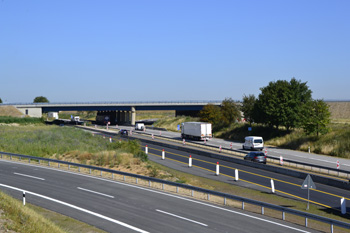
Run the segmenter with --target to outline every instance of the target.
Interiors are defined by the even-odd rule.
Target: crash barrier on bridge
[[[278,218],[317,229],[320,225],[320,223],[329,224],[330,232],[333,232],[335,226],[341,228],[350,229],[350,223],[348,223],[332,219],[285,207],[258,201],[230,194],[215,191],[193,186],[175,182],[163,180],[156,178],[150,177],[104,168],[82,164],[59,160],[39,157],[17,154],[4,152],[0,152],[0,158],[3,159],[20,161],[24,163],[33,163],[62,169],[66,169],[71,171],[94,175],[114,180],[119,180],[130,183],[146,186],[150,188],[157,189],[189,196],[194,198],[207,200],[219,204],[227,205],[241,208],[248,211],[257,212],[255,207],[258,207],[259,211],[263,216],[265,214],[273,217]],[[295,220],[292,215],[297,216],[304,220]],[[290,214],[290,219],[287,220],[286,214]]]
[[[291,166],[299,169],[306,168],[306,169],[315,172],[328,170],[327,174],[335,173],[336,172],[339,174],[346,174],[346,178],[350,175],[348,171],[342,170],[334,169],[326,167],[288,160],[284,160],[284,166],[274,166],[267,164],[262,164],[244,160],[240,158],[229,156],[223,152],[208,151],[196,149],[189,146],[194,146],[202,148],[207,150],[208,147],[194,143],[190,143],[186,142],[186,146],[177,140],[167,138],[167,141],[174,142],[176,144],[170,144],[158,141],[151,139],[147,139],[138,137],[133,134],[132,136],[128,136],[128,138],[136,139],[143,142],[173,149],[184,151],[190,154],[197,153],[201,155],[234,163],[252,167],[257,168],[268,171],[290,176],[302,179],[305,179],[309,173],[301,171],[296,170],[292,170],[284,167],[286,164],[290,164]],[[343,180],[335,179],[314,174],[310,174],[314,182],[331,186],[343,189],[350,190],[350,185],[348,181]],[[77,127],[86,129],[97,132],[102,132],[106,134],[116,135],[117,133],[112,131],[108,131],[86,127],[78,126]],[[274,161],[279,163],[279,159],[274,159],[270,157],[268,161]],[[246,155],[241,152],[235,152],[237,154]],[[163,137],[159,137],[160,139],[164,139]],[[293,164],[297,164],[294,167]],[[234,153],[234,151],[230,152]]]

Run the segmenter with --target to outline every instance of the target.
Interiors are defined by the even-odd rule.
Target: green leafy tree
[[[254,117],[254,105],[256,101],[256,97],[254,95],[250,95],[248,96],[244,95],[243,97],[243,101],[241,109],[243,113],[244,117],[246,120],[251,126],[251,124],[254,120],[253,115]]]
[[[209,105],[205,105],[201,111],[199,113],[200,120],[204,122],[209,122],[213,124],[213,127],[220,125],[222,120],[222,116],[220,107],[212,104],[207,104]]]
[[[302,126],[304,130],[308,135],[316,133],[317,137],[321,134],[327,133],[329,130],[328,125],[330,122],[330,118],[331,114],[329,110],[329,106],[322,100],[313,100],[305,106],[304,110]]]
[[[231,99],[233,98],[224,98],[226,99],[222,101],[221,108],[222,119],[224,124],[226,126],[234,122],[235,122],[236,119],[241,118],[241,114],[236,103]]]
[[[1,97],[0,99],[0,103],[3,103]]]
[[[275,82],[270,82],[268,86],[261,88],[261,93],[258,98],[254,105],[254,112],[253,116],[256,122],[266,124],[272,127],[273,126],[277,127],[281,126],[285,126],[288,130],[291,128],[297,127],[301,125],[301,115],[302,115],[304,106],[312,100],[311,95],[311,91],[306,84],[299,81],[294,78],[292,78],[290,82],[283,80],[279,80]]]
[[[38,96],[37,98],[36,96],[33,102],[34,103],[49,103],[48,99],[46,97],[42,96]]]

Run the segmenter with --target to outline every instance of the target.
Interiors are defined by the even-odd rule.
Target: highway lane
[[[311,164],[332,168],[336,168],[337,160],[340,164],[340,169],[342,169],[350,172],[350,159],[340,158],[335,157],[304,152],[278,148],[276,147],[264,146],[267,150],[269,156],[278,159],[279,159],[281,155],[285,159]],[[230,149],[232,144],[232,149],[237,150],[244,153],[248,153],[248,151],[242,149],[242,144],[244,143],[230,141],[217,138],[214,138],[206,142],[206,144],[212,146],[219,148],[220,144],[224,149]],[[143,134],[166,137],[172,139],[181,140],[181,134],[177,132],[164,131],[147,129],[145,132],[138,131],[134,131],[134,128],[129,126],[119,126],[119,128],[124,128],[129,130],[133,130],[133,133]],[[190,142],[204,145],[204,141],[193,141],[186,139],[186,141],[192,141]]]
[[[189,153],[168,148],[163,148],[156,145],[152,145],[148,143],[148,150],[150,159],[166,166],[189,173],[212,179],[215,179],[235,185],[240,185],[246,187],[260,190],[266,192],[271,192],[271,179],[274,180],[276,190],[279,195],[287,196],[287,197],[304,201],[307,202],[307,190],[300,189],[304,180],[263,170],[219,160],[196,154],[191,154],[193,166],[198,169],[188,168],[188,163]],[[344,196],[347,200],[347,206],[350,211],[350,191],[316,183],[317,189],[315,190],[310,190],[310,202],[328,208],[333,208],[339,210],[340,206],[340,199]],[[216,164],[219,161],[220,167],[220,176],[215,176]],[[234,182],[235,169],[239,169],[239,182]],[[161,154],[163,149],[165,149],[166,159],[162,161]],[[145,147],[145,142],[141,144]]]
[[[282,232],[315,232],[315,231],[281,221],[235,209],[218,206],[147,188],[75,173],[32,165],[0,160],[0,173],[1,181],[0,189],[20,199],[22,193],[3,186],[8,185],[50,197],[83,209],[76,209],[37,197],[30,193],[26,195],[27,203],[32,203],[56,211],[83,221],[110,232],[133,232],[137,231],[144,232]],[[81,210],[93,211],[89,213]]]

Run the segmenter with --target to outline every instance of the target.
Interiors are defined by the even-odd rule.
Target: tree
[[[241,114],[236,104],[232,99],[233,98],[224,98],[226,99],[222,101],[221,107],[221,111],[223,122],[225,125],[229,125],[234,122],[235,122],[236,119],[241,118]]]
[[[243,101],[241,109],[243,113],[244,117],[249,123],[251,126],[251,124],[254,120],[253,116],[254,114],[254,105],[256,101],[256,97],[254,95],[250,95],[248,96],[244,95],[243,97]]]
[[[216,126],[220,124],[222,119],[221,111],[220,107],[212,104],[207,104],[209,105],[205,105],[201,111],[199,113],[200,120],[205,122],[209,122],[213,124],[213,126]]]
[[[301,116],[303,112],[303,107],[311,101],[312,101],[311,94],[312,93],[309,89],[306,82],[304,83],[293,78],[292,78],[290,82],[283,80],[279,80],[275,82],[270,82],[268,86],[261,88],[261,93],[255,103],[254,108],[254,118],[256,122],[266,124],[272,127],[273,126],[277,127],[281,126],[285,126],[288,130],[291,128],[297,127],[301,125]]]
[[[46,97],[42,96],[38,96],[37,98],[36,96],[33,102],[34,103],[49,103],[48,99]]]
[[[321,134],[329,132],[329,128],[327,127],[330,122],[330,118],[331,114],[329,110],[329,106],[322,100],[313,100],[313,101],[306,105],[304,109],[303,119],[302,126],[305,132],[309,135],[315,133],[316,133],[317,137]]]
[[[1,97],[0,99],[0,103],[3,103]]]

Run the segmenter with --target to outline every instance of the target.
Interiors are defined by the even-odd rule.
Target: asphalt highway
[[[188,173],[208,178],[222,181],[233,185],[237,185],[260,190],[264,192],[271,193],[271,179],[273,179],[277,195],[286,196],[295,199],[307,202],[307,190],[301,188],[302,184],[304,180],[255,168],[219,160],[200,155],[200,153],[195,154],[191,154],[192,158],[192,168],[188,168],[189,158],[189,153],[168,148],[163,148],[159,146],[148,143],[149,158],[156,162],[175,169]],[[327,208],[340,209],[340,200],[343,196],[347,201],[348,212],[350,209],[350,191],[316,183],[316,189],[310,189],[310,202]],[[235,169],[239,169],[239,182],[234,181],[235,175]],[[220,176],[216,176],[216,167],[218,161],[219,163]],[[162,161],[162,150],[165,149],[165,159]],[[145,142],[141,144],[145,147]]]
[[[239,210],[215,205],[143,187],[86,175],[69,172],[46,167],[0,160],[0,189],[19,199],[22,199],[22,191],[26,190],[26,202],[40,206],[66,215],[88,223],[109,232],[241,232],[316,232],[309,229],[286,222]]]
[[[348,159],[329,156],[317,154],[291,150],[274,147],[266,146],[265,144],[265,149],[267,149],[268,156],[278,159],[282,156],[285,159],[311,164],[332,168],[337,168],[337,161],[339,161],[340,169],[345,170],[350,172],[350,160]],[[145,132],[135,131],[134,127],[126,126],[119,126],[119,128],[124,128],[129,130],[133,130],[133,133],[144,134],[164,137],[178,140],[182,140],[181,137],[181,133],[177,132],[164,131],[158,130],[147,129],[147,126]],[[230,141],[217,138],[214,138],[205,142],[207,146],[208,145],[219,148],[221,145],[223,149],[231,149],[231,144],[233,149],[245,153],[249,152],[241,148],[243,143],[239,142]],[[204,141],[190,141],[193,143],[204,145]],[[111,126],[111,128],[117,128],[112,126]]]

